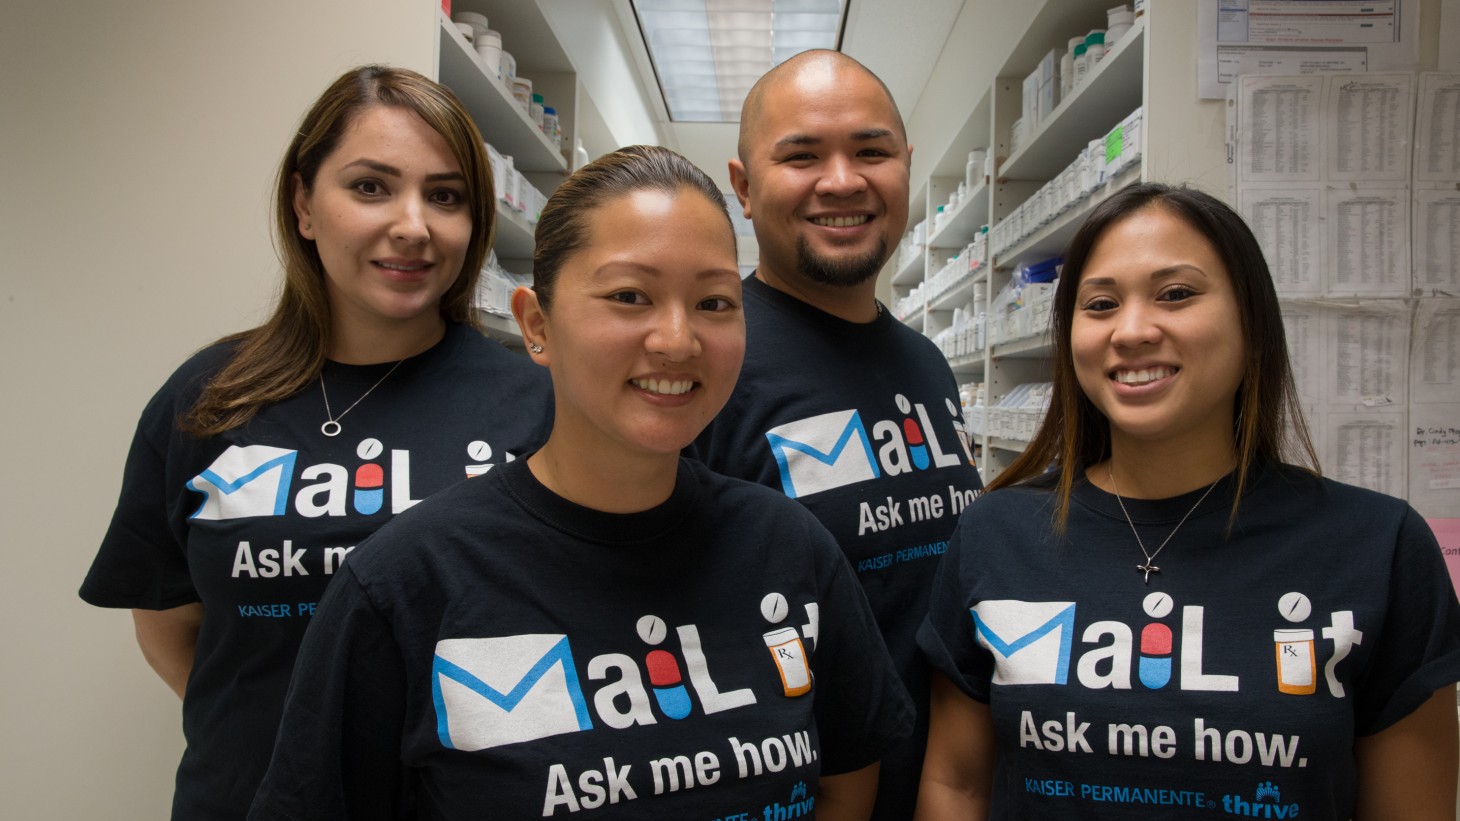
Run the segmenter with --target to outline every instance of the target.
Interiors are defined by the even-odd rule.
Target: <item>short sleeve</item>
[[[884,755],[912,734],[914,715],[912,702],[896,671],[868,603],[847,562],[828,534],[826,538],[833,558],[828,582],[820,593],[819,635],[813,657],[813,668],[816,678],[816,700],[814,705],[821,750],[821,774],[835,775],[856,771],[880,760]]]
[[[980,506],[976,502],[961,519],[950,541],[948,550],[935,575],[929,599],[929,609],[917,633],[918,644],[934,668],[953,682],[957,687],[974,700],[985,703],[989,702],[993,667],[992,657],[975,641],[970,610],[966,567],[970,565],[969,541],[965,534],[972,527],[973,513]]]
[[[268,769],[248,816],[250,820],[347,818],[354,819],[392,819],[401,817],[408,800],[406,773],[400,754],[406,699],[405,666],[388,622],[377,610],[347,563],[327,588],[303,640],[287,696],[279,732]]]
[[[178,438],[175,421],[179,403],[173,384],[176,378],[154,396],[140,418],[127,457],[118,502],[107,531],[79,592],[82,599],[95,606],[162,610],[200,601],[188,568],[185,548],[170,525],[166,484],[169,448]]]
[[[1359,686],[1356,707],[1356,732],[1362,736],[1380,732],[1414,711],[1438,689],[1460,680],[1460,605],[1434,535],[1420,515],[1410,507],[1400,523],[1389,583],[1388,606],[1371,660]]]

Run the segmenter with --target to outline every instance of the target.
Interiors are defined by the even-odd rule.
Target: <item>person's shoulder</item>
[[[452,335],[456,354],[452,360],[475,367],[487,367],[520,374],[546,377],[546,370],[519,353],[515,352],[473,327],[463,324],[454,324],[448,327],[448,333]]]
[[[522,419],[546,417],[551,400],[551,380],[548,371],[520,353],[511,350],[469,325],[457,324],[448,327],[449,339],[440,356],[426,365],[423,373],[427,374],[431,391],[447,391],[457,397],[465,396],[498,403],[508,402],[522,411]]]
[[[1258,492],[1250,495],[1253,500],[1264,499],[1283,501],[1305,501],[1334,511],[1342,511],[1354,516],[1401,515],[1408,509],[1408,502],[1378,491],[1318,475],[1297,466],[1279,463],[1259,467],[1261,474],[1253,486]]]
[[[362,583],[372,584],[384,580],[399,580],[407,578],[420,566],[434,563],[452,548],[450,534],[476,531],[489,532],[492,512],[503,508],[494,497],[501,494],[500,486],[490,472],[482,476],[460,480],[430,495],[385,523],[351,552],[349,561]]]
[[[810,560],[809,568],[824,568],[844,560],[844,554],[836,539],[815,514],[804,505],[767,486],[717,473],[696,460],[682,458],[696,478],[702,502],[699,514],[714,533],[736,533],[735,539],[743,540],[744,556],[752,562],[783,566],[785,562]],[[796,545],[798,550],[786,551],[785,545]]]
[[[923,364],[931,370],[951,372],[943,352],[932,339],[902,322],[893,319],[889,324],[888,335],[897,341],[899,349],[911,354],[910,360]]]
[[[804,507],[780,493],[763,485],[718,473],[697,460],[681,457],[681,462],[688,466],[704,497],[723,502],[761,504],[774,511],[787,510]]]
[[[757,341],[761,335],[777,328],[799,328],[806,324],[798,309],[798,301],[788,295],[781,293],[753,275],[743,280],[742,298],[749,343]]]
[[[1007,519],[1019,520],[1039,516],[1047,517],[1053,509],[1056,502],[1057,473],[1048,472],[1016,484],[992,490],[978,490],[978,495],[965,509],[962,519],[988,521]]]
[[[1301,488],[1306,484],[1317,489],[1330,509],[1344,512],[1350,516],[1380,517],[1388,519],[1399,519],[1404,517],[1410,508],[1405,500],[1371,489],[1327,478],[1316,478],[1293,468],[1292,485]]]
[[[696,459],[682,458],[682,462],[688,465],[700,487],[701,497],[723,509],[743,514],[748,513],[768,521],[773,518],[780,523],[813,523],[819,526],[821,522],[804,505],[765,485],[725,475],[714,471]]]
[[[162,414],[169,422],[194,404],[207,385],[236,355],[243,342],[243,335],[238,335],[213,342],[194,352],[175,368],[153,395],[143,416]]]
[[[208,381],[230,363],[238,353],[246,338],[246,334],[239,334],[212,342],[195,351],[176,368],[165,383],[165,386],[185,386]]]

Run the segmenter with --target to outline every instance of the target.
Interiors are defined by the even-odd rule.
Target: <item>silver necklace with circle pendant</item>
[[[326,409],[327,421],[320,426],[321,433],[328,437],[338,436],[342,431],[340,420],[363,401],[370,393],[387,379],[406,359],[398,361],[373,385],[353,403],[337,416],[333,415],[330,406],[322,371],[319,376],[320,386]]]

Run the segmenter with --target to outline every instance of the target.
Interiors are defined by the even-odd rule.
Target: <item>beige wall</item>
[[[341,71],[356,63],[381,60],[430,72],[435,60],[434,7],[419,0],[258,0],[220,2],[8,1],[0,28],[0,379],[0,622],[0,789],[6,818],[155,820],[167,817],[173,770],[181,748],[178,701],[147,668],[133,642],[128,613],[86,607],[75,593],[108,522],[136,415],[167,374],[194,348],[261,319],[274,290],[278,271],[268,234],[268,204],[273,167],[306,105]]]

